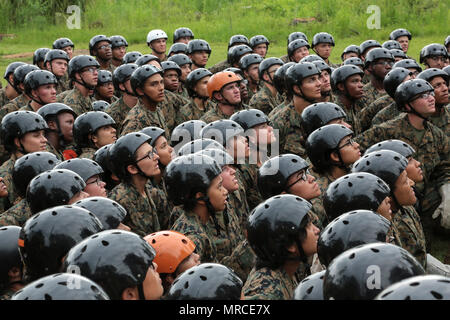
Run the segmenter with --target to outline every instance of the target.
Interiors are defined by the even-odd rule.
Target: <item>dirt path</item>
[[[1,56],[1,58],[6,59],[13,59],[28,58],[33,57],[34,52],[26,52],[24,53],[20,53],[8,55],[5,55]],[[81,49],[79,50],[75,50],[74,52],[74,56],[79,55],[89,54],[89,51],[87,50]]]

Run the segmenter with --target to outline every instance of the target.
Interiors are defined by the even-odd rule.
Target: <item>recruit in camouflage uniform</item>
[[[250,210],[249,206],[247,202],[245,190],[243,188],[240,182],[238,182],[239,186],[239,189],[233,192],[229,192],[228,197],[228,201],[231,207],[234,211],[236,215],[239,220],[239,224],[242,231],[246,229],[249,213],[250,215]]]
[[[357,135],[363,132],[362,124],[360,115],[362,110],[367,106],[365,100],[361,99],[353,102],[352,107],[348,108],[342,103],[340,95],[334,95],[334,102],[342,108],[346,114],[346,120],[345,120],[348,124],[352,126],[352,130],[356,136]]]
[[[262,111],[267,115],[274,109],[283,102],[278,100],[278,94],[277,96],[273,96],[269,88],[264,84],[260,90],[254,95],[251,98],[249,103],[249,107],[252,108],[258,109]]]
[[[388,95],[384,95],[373,102],[369,105],[362,109],[360,113],[360,119],[363,132],[372,126],[372,119],[374,119],[375,115],[383,109],[393,103],[395,101]]]
[[[440,108],[440,112],[438,115],[434,115],[429,117],[429,121],[444,132],[449,138],[450,136],[450,104],[449,104],[441,108]],[[439,108],[436,107],[437,111]]]
[[[154,112],[147,108],[139,98],[137,105],[130,110],[122,124],[122,129],[121,136],[125,135],[131,132],[137,132],[149,126],[153,126],[164,129],[166,136],[170,137],[170,132],[166,124],[165,118],[162,111],[159,107],[159,103]]]
[[[424,232],[420,221],[420,217],[416,211],[411,205],[406,207],[402,207],[393,217],[392,223],[396,225],[403,248],[412,254],[425,269],[426,267],[427,254],[426,249],[426,242]]]
[[[237,180],[242,182],[246,193],[246,199],[250,210],[254,209],[258,205],[264,200],[258,191],[257,186],[257,178],[258,166],[255,164],[251,164],[245,163],[247,164],[238,164],[236,167],[236,176]]]
[[[219,120],[224,119],[229,119],[231,116],[226,115],[222,112],[217,103],[213,103],[210,109],[198,120],[201,120],[208,124],[209,123]],[[237,112],[241,110],[248,109],[248,106],[242,103],[240,107],[235,107],[234,113]]]
[[[30,100],[30,99],[23,94],[22,94],[17,97],[8,103],[3,106],[0,110],[0,122],[3,118],[3,117],[12,112],[17,111],[23,106],[27,104]]]
[[[72,91],[72,89],[68,89],[70,90],[67,90],[59,94],[57,94],[56,100],[58,101],[56,102],[60,102],[62,103],[67,95]]]
[[[56,92],[57,96],[58,95],[66,91],[71,90],[70,85],[69,87],[69,82],[64,77],[57,77]]]
[[[384,89],[380,91],[375,88],[370,81],[369,83],[365,84],[363,88],[364,95],[365,99],[364,99],[367,106],[378,99],[387,94],[387,93]]]
[[[166,188],[163,179],[161,179],[160,183],[156,184],[156,183],[151,182],[152,187],[151,188],[151,197],[156,206],[158,218],[161,230],[167,230],[172,226],[169,223],[169,219],[172,211],[174,207],[172,203],[168,200]]]
[[[28,103],[20,108],[19,109],[18,111],[26,111],[37,112],[37,110],[34,110],[31,105],[31,101],[28,102]]]
[[[6,93],[6,87],[1,89],[0,90],[0,108],[6,104],[10,102],[11,101],[7,98]]]
[[[120,133],[122,129],[123,122],[125,119],[128,113],[132,108],[128,107],[125,103],[123,99],[123,97],[121,97],[115,102],[111,104],[109,108],[105,111],[108,114],[112,117],[116,124],[117,132]]]
[[[402,113],[398,108],[395,102],[394,102],[389,105],[385,107],[376,114],[372,120],[372,126],[379,125],[393,119],[397,117]]]
[[[0,215],[0,226],[6,226],[13,225],[22,227],[25,223],[32,215],[31,210],[26,199],[21,199],[19,202]]]
[[[3,210],[9,209],[13,204],[14,206],[16,199],[17,201],[18,196],[15,190],[12,178],[12,174],[16,160],[18,159],[15,154],[11,154],[10,159],[4,162],[0,168],[0,177],[2,177],[8,191],[8,198],[1,198],[0,202],[3,202],[4,205]]]
[[[67,92],[67,94],[62,102],[63,103],[72,108],[76,115],[79,116],[84,113],[91,111],[93,111],[92,104],[95,100],[92,96],[84,97],[76,86],[73,89]]]
[[[389,240],[388,239],[388,243],[390,243],[400,247],[403,247],[400,236],[400,233],[397,227],[397,224],[391,222],[391,225],[388,231],[387,236]]]
[[[233,214],[226,213],[228,210],[221,212],[216,212],[216,216],[220,232],[218,236],[212,216],[210,217],[206,224],[203,224],[198,215],[192,211],[188,211],[181,208],[181,214],[174,224],[171,229],[179,232],[185,235],[195,243],[196,247],[196,253],[200,255],[200,259],[203,263],[210,262],[223,264],[234,270],[239,277],[246,278],[253,265],[253,258],[254,254],[250,247],[244,243],[245,238],[240,229],[238,218]],[[228,218],[228,223],[225,223],[225,214]]]
[[[207,70],[214,74],[222,71],[228,68],[232,67],[227,61],[227,59],[216,64]]]
[[[180,108],[191,101],[183,97],[168,90],[164,90],[165,96],[164,101],[158,103],[158,107],[162,112],[164,116],[167,127],[170,133],[177,125],[175,121]]]
[[[207,103],[204,110],[199,109],[198,105],[192,100],[189,103],[183,106],[178,110],[176,119],[175,121],[177,125],[192,120],[197,120],[199,119],[206,113],[211,109],[208,108],[212,105],[209,103]]]
[[[146,186],[146,196],[141,195],[134,185],[122,182],[112,190],[108,196],[108,198],[117,202],[127,210],[127,214],[123,221],[123,223],[131,228],[131,231],[143,237],[147,235],[161,230],[157,214],[157,209],[151,197],[151,191],[148,184]]]

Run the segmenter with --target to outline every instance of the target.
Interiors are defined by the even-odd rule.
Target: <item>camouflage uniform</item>
[[[22,227],[25,223],[32,215],[32,213],[26,200],[27,199],[21,199],[19,202],[0,215],[0,226],[6,226],[13,225]]]
[[[80,158],[86,158],[92,160],[94,160],[94,155],[97,150],[98,149],[90,148],[81,148],[81,154],[77,157]]]
[[[360,116],[362,127],[363,132],[372,126],[372,119],[374,119],[375,115],[384,108],[393,103],[394,101],[389,95],[385,95],[372,102],[372,103],[361,110]]]
[[[163,90],[165,91],[165,97],[164,101],[158,104],[158,106],[162,112],[165,119],[166,125],[170,133],[176,126],[175,120],[179,111],[181,107],[190,102],[189,100],[179,95],[167,90]],[[171,135],[166,135],[169,136]]]
[[[439,128],[440,129],[449,137],[450,137],[450,104],[447,105],[441,108],[440,113],[439,115],[429,117],[429,121]]]
[[[347,108],[342,101],[340,94],[334,96],[335,101],[332,101],[342,107],[346,114],[346,118],[345,121],[352,126],[352,130],[355,135],[359,134],[363,132],[361,118],[360,116],[361,112],[367,105],[363,99],[361,99],[354,101],[351,107]]]
[[[311,170],[311,174],[316,178],[316,181],[321,191],[321,194],[325,194],[327,190],[329,185],[336,180],[331,175],[327,174],[319,174]]]
[[[231,66],[226,60],[218,63],[208,69],[210,72],[214,74],[224,70],[231,67]]]
[[[56,100],[57,98],[57,102],[63,103],[66,96],[70,93],[72,89],[71,89],[64,91],[57,95]]]
[[[242,101],[248,105],[254,95],[256,95],[262,88],[262,87],[259,82],[256,88],[256,91],[254,91],[250,88],[250,84],[248,82],[247,86],[248,96],[246,100],[248,101]],[[249,79],[248,81],[250,81]]]
[[[212,107],[199,119],[206,123],[210,123],[219,120],[224,119],[228,119],[231,117],[229,116],[224,114],[219,107],[217,103],[212,103],[211,105]],[[235,107],[235,111],[233,113],[237,112],[241,110],[248,109],[248,106],[242,103],[240,107]]]
[[[189,103],[180,108],[177,114],[177,117],[175,121],[177,125],[187,121],[200,119],[205,113],[209,111],[208,107],[209,105],[210,104],[206,104],[204,110],[199,109],[197,104],[192,100]]]
[[[389,238],[388,243],[390,243],[400,247],[403,247],[402,241],[401,240],[400,233],[397,227],[397,224],[392,221],[391,220],[391,225],[388,231],[387,236]]]
[[[310,201],[312,205],[312,210],[311,210],[313,214],[317,219],[314,224],[321,230],[327,226],[330,221],[329,220],[323,205],[322,195],[318,197],[310,200]]]
[[[306,152],[304,148],[304,143],[303,132],[301,128],[301,116],[295,109],[293,103],[291,103],[284,107],[277,113],[273,115],[270,119],[274,130],[279,130],[279,150],[280,154],[287,153],[292,153],[297,155],[305,159],[307,157]]]
[[[5,291],[1,293],[0,297],[0,301],[12,300],[11,299],[12,297],[16,292],[17,291],[13,291],[12,289],[9,289],[5,290]]]
[[[286,63],[290,62],[289,57],[287,54],[279,58],[284,62],[285,63]]]
[[[377,142],[389,139],[399,139],[404,141],[411,145],[416,151],[414,158],[422,164],[424,183],[418,183],[416,186],[418,192],[423,194],[421,201],[422,208],[421,217],[430,216],[441,201],[438,190],[440,186],[450,181],[450,143],[449,139],[444,132],[429,122],[424,130],[418,130],[413,127],[408,120],[408,115],[404,113],[385,123],[373,127],[362,134],[356,137],[356,141],[360,144],[360,148],[362,152]]]
[[[243,287],[242,291],[245,300],[292,300],[295,290],[299,283],[299,279],[295,279],[289,275],[281,268],[273,270],[269,268],[265,267],[258,269],[255,266],[251,271]]]
[[[384,89],[380,91],[375,88],[372,84],[371,82],[370,82],[363,86],[363,88],[364,94],[367,105],[369,105],[373,102],[385,95],[387,94],[385,90]]]
[[[262,87],[255,95],[254,94],[251,98],[249,103],[249,107],[252,108],[258,109],[262,111],[267,115],[282,102],[278,100],[277,96],[273,96],[273,95],[270,90],[265,83]]]
[[[182,97],[187,99],[190,100],[190,97],[188,92],[184,84],[184,83],[179,82],[181,83],[180,84],[178,91],[176,92],[177,94],[182,96]]]
[[[364,75],[362,79],[362,82],[364,85],[370,82],[370,76],[368,74],[364,73]]]
[[[111,72],[112,75],[117,67],[113,65],[115,64],[112,63],[112,61],[110,61],[107,68],[100,67],[100,70],[105,70]]]
[[[65,78],[64,76],[62,77],[57,78],[57,83],[56,87],[57,95],[61,94],[61,93],[66,91],[71,90],[69,83]]]
[[[76,115],[79,116],[84,113],[91,111],[93,111],[92,104],[95,100],[93,97],[89,96],[87,97],[83,96],[77,87],[74,87],[73,89],[68,92],[63,101],[63,103],[72,108]]]
[[[373,117],[372,122],[372,126],[378,125],[386,122],[395,118],[401,114],[395,102],[394,102],[389,105],[385,107],[381,110]]]
[[[7,209],[13,205],[16,201],[18,197],[15,191],[14,185],[12,179],[12,174],[16,160],[18,159],[16,155],[12,154],[9,159],[5,162],[3,164],[0,168],[0,177],[2,177],[8,191],[8,197],[6,198],[1,199],[5,205],[3,209]]]
[[[134,232],[143,237],[151,233],[156,232],[161,230],[157,214],[157,209],[151,197],[151,191],[148,184],[146,186],[146,191],[145,189],[146,196],[141,195],[134,185],[130,183],[126,183],[122,182],[111,191],[108,198],[117,202],[127,210],[127,214],[123,221],[124,224],[130,227],[132,232]]]
[[[121,136],[131,132],[136,132],[141,130],[149,126],[155,126],[164,129],[167,137],[170,137],[170,132],[166,124],[166,121],[162,111],[159,106],[161,105],[158,104],[155,111],[152,111],[147,108],[139,98],[138,104],[130,110],[122,124],[122,129]]]
[[[31,101],[28,102],[28,103],[20,108],[19,109],[18,111],[26,111],[37,112],[32,108],[31,104]]]
[[[242,182],[244,189],[246,193],[246,200],[251,211],[264,200],[258,191],[257,186],[257,178],[258,166],[255,164],[251,164],[245,163],[247,164],[237,164],[236,176],[237,180]]]
[[[409,252],[421,263],[424,268],[426,268],[426,244],[425,237],[420,218],[414,207],[410,206],[406,207],[402,207],[393,217],[392,223],[396,225],[399,232],[399,236],[402,243],[402,247]]]
[[[7,98],[6,93],[6,87],[1,89],[0,90],[0,108],[6,104],[9,103],[10,100]]]
[[[233,192],[230,192],[228,196],[228,201],[231,207],[234,211],[239,220],[239,224],[242,231],[246,229],[247,222],[250,211],[247,201],[244,188],[242,190],[240,185],[239,189]]]
[[[156,206],[158,218],[160,224],[161,230],[167,230],[170,228],[169,221],[170,215],[174,207],[172,203],[168,200],[166,188],[162,178],[159,184],[152,183],[151,193],[151,197]]]
[[[123,123],[128,113],[132,108],[128,107],[125,103],[123,99],[123,97],[119,99],[110,106],[106,111],[114,120],[116,124],[118,133],[121,132]]]
[[[0,122],[3,118],[3,117],[12,112],[17,111],[23,106],[27,104],[30,100],[23,94],[22,94],[17,97],[8,103],[3,106],[0,110]]]

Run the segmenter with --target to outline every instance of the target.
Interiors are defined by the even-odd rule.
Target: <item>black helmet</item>
[[[335,46],[335,44],[333,36],[330,34],[325,32],[321,32],[316,34],[315,34],[312,41],[312,48],[314,48],[317,44],[322,43],[328,43],[332,45],[333,46]]]
[[[168,56],[171,56],[172,52],[174,55],[179,54],[186,54],[187,52],[187,44],[179,42],[180,43],[175,43],[170,47],[168,52]]]
[[[450,43],[450,36],[447,36],[444,42],[444,46],[447,47]]]
[[[187,270],[179,275],[172,285],[167,295],[167,300],[239,300],[241,297],[241,292],[243,285],[242,280],[229,268],[221,264],[213,263],[204,263]]]
[[[390,49],[390,51],[394,58],[395,58],[399,57],[403,59],[407,59],[407,55],[402,51],[404,50],[394,49]]]
[[[395,40],[400,37],[403,36],[407,36],[410,41],[412,37],[410,32],[409,31],[405,29],[400,28],[391,32],[389,38],[391,40]]]
[[[384,88],[391,98],[395,98],[395,92],[398,86],[404,81],[406,77],[411,75],[412,73],[407,69],[400,67],[396,67],[387,73],[383,81],[383,86]]]
[[[324,270],[313,274],[307,277],[301,281],[295,290],[293,300],[324,300],[323,295],[323,281],[325,274],[326,270]]]
[[[85,55],[78,55],[80,56],[76,56],[70,60],[68,68],[69,77],[73,79],[75,73],[79,72],[84,68],[92,66],[95,67],[100,68],[100,66],[98,62],[93,57]]]
[[[343,63],[343,65],[354,65],[359,67],[362,68],[364,67],[364,62],[359,58],[353,57],[346,59]]]
[[[46,54],[44,60],[44,65],[48,62],[52,62],[53,60],[60,59],[66,60],[68,63],[70,60],[68,55],[65,51],[58,49],[52,49],[54,50],[49,50]]]
[[[229,49],[227,56],[227,61],[230,65],[239,64],[241,58],[246,54],[250,54],[253,52],[251,48],[247,45],[238,45]]]
[[[73,109],[66,105],[62,103],[52,103],[44,105],[40,108],[37,112],[46,122],[51,121],[58,115],[66,112],[71,113],[74,117],[75,118],[77,117]]]
[[[388,150],[381,150],[366,154],[353,164],[352,172],[357,173],[367,172],[377,176],[378,177],[388,184],[392,191],[394,190],[397,179],[406,168],[408,164],[408,160],[400,154],[394,151]]]
[[[418,79],[422,79],[430,83],[433,78],[436,77],[442,77],[447,84],[448,86],[449,82],[449,79],[450,77],[448,73],[443,70],[435,68],[428,68],[420,73],[417,77]]]
[[[137,91],[135,90],[138,88],[142,88],[146,80],[156,74],[160,74],[162,78],[164,72],[160,69],[152,65],[143,65],[134,71],[130,79],[131,86],[135,94],[138,95]]]
[[[330,160],[330,153],[337,150],[340,142],[345,136],[353,135],[353,131],[344,126],[336,124],[332,124],[330,125],[326,125],[312,132],[308,137],[305,146],[308,157],[316,170],[323,172],[327,171],[331,165],[337,165]]]
[[[302,39],[298,39],[289,43],[287,51],[288,53],[288,57],[291,57],[297,49],[301,48],[302,47],[306,47],[309,49],[310,49],[310,45],[309,44],[306,40]]]
[[[103,180],[109,184],[111,181],[112,166],[110,161],[109,158],[109,150],[112,145],[113,144],[109,144],[104,146],[97,150],[94,154],[94,161],[98,163],[102,168],[104,172],[103,176]],[[107,187],[108,189],[108,184]]]
[[[267,46],[268,47],[270,43],[268,39],[263,35],[257,35],[250,38],[249,45],[253,50],[257,45],[263,44],[266,44]]]
[[[109,160],[110,158],[112,172],[121,180],[127,179],[129,176],[127,169],[127,165],[134,165],[136,162],[135,154],[137,150],[145,143],[151,144],[153,139],[145,134],[136,132],[132,132],[120,137],[120,138],[113,143],[109,150]]]
[[[50,84],[57,84],[57,80],[55,75],[52,73],[48,71],[44,70],[36,70],[27,74],[24,80],[25,93],[30,96],[32,91],[37,89],[41,86],[42,86]]]
[[[111,39],[104,35],[97,35],[93,37],[92,37],[89,42],[89,51],[91,56],[94,56],[94,49],[95,47],[99,42],[106,41],[111,44],[112,44]]]
[[[39,279],[29,284],[14,294],[11,300],[110,300],[108,296],[101,287],[86,277],[75,274],[67,273],[60,273],[47,276]]]
[[[320,262],[327,267],[333,259],[345,251],[360,245],[378,242],[386,243],[386,237],[392,224],[386,218],[370,210],[356,210],[345,213],[336,218],[323,229],[319,237],[317,245],[318,251],[318,255]]]
[[[117,229],[119,225],[127,215],[125,208],[115,201],[108,198],[102,197],[91,197],[80,200],[73,205],[79,207],[86,209],[95,215],[99,219],[103,226],[103,230]]]
[[[408,252],[404,249],[395,245],[384,243],[374,243],[362,245],[346,251],[334,259],[329,266],[326,272],[324,280],[324,298],[327,300],[331,299],[338,300],[372,300],[376,295],[389,286],[404,279],[419,275],[423,275],[425,272],[419,262]]]
[[[320,56],[312,54],[313,55],[309,55],[305,57],[304,57],[299,61],[300,63],[309,62],[311,63],[315,61],[324,61]]]
[[[330,81],[331,83],[332,88],[334,91],[338,90],[337,85],[340,83],[345,83],[346,79],[353,75],[358,74],[362,77],[364,76],[364,72],[358,67],[354,65],[344,65],[342,66],[337,68],[332,72]]]
[[[364,67],[367,68],[377,60],[380,59],[390,59],[393,64],[395,60],[394,58],[389,50],[390,49],[378,48],[374,48],[366,55],[364,63]]]
[[[243,57],[239,60],[239,68],[242,70],[247,70],[249,66],[253,64],[257,64],[261,63],[264,59],[258,54],[252,54],[249,54]]]
[[[421,73],[422,69],[417,62],[413,59],[403,59],[399,61],[398,61],[394,64],[392,68],[402,67],[407,69],[412,68],[416,69],[419,73],[420,71]]]
[[[211,149],[209,148],[219,149],[225,151],[225,149],[223,145],[216,141],[211,139],[199,138],[186,143],[178,150],[177,155],[180,156],[192,154],[205,149]]]
[[[245,78],[243,71],[239,68],[234,67],[230,67],[223,70],[225,72],[230,72],[234,73],[239,76],[243,79]]]
[[[153,126],[145,127],[145,128],[139,131],[144,134],[145,134],[151,138],[150,146],[155,147],[156,142],[159,137],[164,136],[165,138],[165,130],[161,128]]]
[[[88,179],[96,175],[100,175],[104,172],[101,166],[94,161],[90,159],[84,158],[76,158],[72,159],[66,160],[62,162],[55,166],[54,170],[66,169],[74,172],[78,174],[83,180],[86,183]]]
[[[98,81],[97,86],[99,86],[103,84],[110,83],[113,81],[112,78],[112,74],[110,71],[106,70],[98,70]]]
[[[249,46],[250,44],[250,43],[248,39],[245,35],[233,35],[230,39],[228,45],[228,49],[229,49],[233,46],[240,44],[244,44]]]
[[[293,259],[298,259],[307,260],[303,252],[300,237],[306,235],[306,228],[310,220],[309,214],[312,207],[311,203],[302,198],[292,195],[280,195],[268,199],[261,203],[253,210],[248,219],[247,237],[250,245],[257,257],[259,262],[271,267],[278,267],[283,264],[286,260]],[[294,243],[296,243],[300,252],[300,257],[293,258],[286,248]]]
[[[73,136],[75,142],[79,148],[88,147],[92,147],[92,143],[88,135],[96,134],[95,133],[99,128],[110,125],[111,126],[117,125],[110,115],[104,112],[100,111],[89,111],[78,116],[75,121],[73,127]]]
[[[370,210],[376,212],[382,203],[390,194],[391,189],[382,178],[370,173],[362,172],[348,174],[332,182],[328,187],[323,197],[323,202],[324,208],[328,216],[333,219],[344,213],[354,210]]]
[[[234,164],[234,160],[233,157],[226,152],[222,150],[218,149],[206,149],[200,151],[196,153],[195,154],[208,156],[215,160],[219,165],[222,168],[227,165],[229,165]]]
[[[164,178],[166,185],[168,198],[176,205],[181,205],[195,201],[195,194],[200,191],[206,195],[212,180],[221,174],[221,169],[218,163],[213,159],[205,155],[193,154],[184,156],[180,156],[171,161],[166,168]]]
[[[23,264],[20,257],[18,243],[19,235],[21,228],[17,226],[8,226],[0,228],[0,254],[2,258],[0,262],[0,289],[2,292],[7,289],[10,281],[8,273],[13,267],[17,267],[22,270]]]
[[[40,174],[31,180],[27,189],[26,198],[32,213],[37,213],[48,208],[51,208],[55,206],[66,205],[70,200],[72,198],[84,189],[86,185],[82,178],[73,171],[61,169],[57,170],[51,169]]]
[[[242,127],[245,132],[249,129],[253,128],[255,126],[266,123],[267,123],[271,122],[265,113],[258,109],[245,109],[247,110],[242,110],[235,113],[230,117],[230,120],[234,121]]]
[[[94,111],[98,111],[105,112],[110,108],[110,104],[107,102],[103,100],[97,100],[92,103],[92,108]]]
[[[393,140],[386,140],[375,144],[370,147],[366,150],[365,155],[369,154],[370,153],[382,150],[389,150],[394,151],[400,154],[404,157],[406,158],[411,157],[415,154],[415,150],[407,143],[403,141],[399,140],[391,139]]]
[[[269,68],[275,65],[280,65],[280,66],[284,65],[284,63],[281,59],[271,57],[273,58],[269,58],[265,59],[260,63],[259,68],[259,78],[262,82],[263,80],[263,74],[269,70]]]
[[[128,43],[126,39],[122,36],[120,35],[114,35],[109,38],[111,42],[112,46],[112,49],[123,46],[128,47]]]
[[[299,39],[302,39],[308,42],[308,39],[306,35],[302,32],[291,32],[293,33],[289,34],[287,42],[287,45],[292,42]]]
[[[304,159],[297,155],[291,154],[282,154],[265,161],[263,165],[258,169],[257,176],[257,188],[263,198],[267,199],[274,196],[279,195],[283,192],[287,192],[287,186],[289,177],[300,170],[306,170],[309,168],[309,164]]]
[[[188,43],[187,54],[192,54],[195,52],[200,51],[204,51],[208,52],[209,56],[211,53],[211,48],[208,42],[204,40],[200,39],[194,39],[196,40],[192,40]]]
[[[133,63],[129,63],[120,66],[114,70],[113,77],[113,83],[116,91],[121,91],[118,84],[122,84],[129,80],[132,74],[138,67],[138,65]]]
[[[273,77],[273,84],[279,93],[281,94],[285,93],[286,90],[285,77],[287,70],[294,65],[295,65],[295,62],[287,62],[279,68],[276,71]]]
[[[399,42],[395,40],[387,40],[389,41],[385,41],[382,45],[382,48],[389,49],[387,50],[395,49],[402,50],[402,48]]]
[[[148,63],[152,61],[156,61],[161,64],[165,62],[160,63],[162,62],[161,61],[157,56],[150,54],[144,54],[146,55],[141,55],[135,60],[135,64],[139,66],[139,67],[147,65]]]
[[[426,58],[432,56],[441,56],[448,57],[448,52],[445,46],[441,44],[435,43],[425,46],[420,52],[420,63],[422,63],[423,64]]]
[[[108,230],[99,233],[88,238],[74,246],[68,253],[64,263],[64,270],[79,269],[82,275],[96,282],[102,287],[112,300],[120,300],[122,297],[123,290],[130,287],[141,286],[146,277],[149,268],[152,264],[156,253],[154,249],[143,239],[134,233],[120,230]]]
[[[367,50],[367,49],[376,47],[380,48],[382,47],[380,43],[378,41],[374,40],[367,40],[363,42],[362,42],[359,47],[360,49],[360,54],[363,55]]]
[[[359,46],[355,45],[349,45],[344,49],[342,54],[341,55],[341,60],[344,61],[344,54],[351,53],[356,53],[358,56],[359,57],[361,53],[360,50]]]
[[[15,162],[14,167],[12,173],[12,180],[16,191],[20,197],[25,198],[28,185],[33,178],[38,175],[45,171],[52,170],[55,166],[61,162],[55,155],[49,152],[34,152],[26,155],[20,158]]]
[[[182,123],[175,127],[170,137],[171,141],[171,145],[176,148],[175,153],[177,153],[179,148],[180,148],[185,144],[194,140],[201,139],[200,132],[206,125],[205,121],[197,120],[191,120]]]
[[[329,73],[330,77],[333,69],[327,64],[323,61],[314,61],[312,62],[315,66],[316,64],[317,69],[321,72],[325,70]]]
[[[178,76],[179,77],[180,77],[182,72],[181,69],[178,64],[172,61],[163,61],[161,64],[164,73],[165,72],[169,70],[174,70],[177,72]]]
[[[70,39],[66,38],[59,38],[53,42],[53,49],[62,49],[66,47],[70,46],[73,48],[74,48],[74,44],[73,43]]]
[[[190,29],[186,27],[183,27],[176,29],[173,34],[173,41],[174,43],[179,39],[183,37],[189,37],[192,39],[194,39],[194,34],[191,29]]]
[[[21,66],[26,65],[26,63],[22,62],[12,62],[14,63],[10,63],[6,68],[3,78],[9,82],[9,80],[8,78],[10,74],[13,74],[16,69]]]
[[[374,300],[450,300],[450,278],[439,275],[433,275],[425,275],[413,277],[403,280],[388,287],[376,296]]]
[[[319,102],[321,103],[316,103],[309,106],[304,109],[301,115],[301,125],[307,136],[309,136],[312,132],[321,127],[328,124],[331,121],[337,119],[346,118],[346,114],[342,108],[338,105],[334,103],[330,102]]]
[[[168,61],[170,61],[174,62],[180,67],[187,64],[191,65],[192,63],[191,59],[185,54],[183,53],[178,53],[180,54],[176,54],[168,58]]]
[[[124,57],[122,61],[123,64],[136,63],[139,58],[143,56],[142,53],[141,53],[137,51],[133,51],[131,52],[127,52]]]
[[[394,98],[398,108],[402,108],[408,103],[416,96],[420,94],[432,91],[434,92],[434,88],[426,81],[422,79],[412,79],[402,83],[397,87]]]
[[[226,146],[228,141],[235,136],[239,136],[244,134],[244,130],[239,124],[232,120],[224,119],[220,119],[222,120],[217,120],[208,124],[201,130],[200,134],[202,138],[207,139],[212,139],[220,143],[224,146]]]
[[[187,77],[185,83],[186,88],[190,96],[194,97],[198,95],[194,89],[198,81],[199,81],[205,77],[210,76],[212,76],[212,73],[208,70],[204,68],[199,68],[190,72]]]
[[[17,148],[14,142],[14,139],[23,137],[25,134],[30,132],[48,129],[46,121],[38,114],[34,112],[28,111],[16,111],[6,115],[2,120],[0,128],[1,138],[5,147],[5,149],[13,153]],[[21,150],[26,153],[26,150]]]
[[[84,239],[103,230],[101,222],[89,211],[75,206],[56,206],[40,212],[29,218],[22,228],[19,238],[19,249],[26,269],[26,273],[30,280],[34,280],[47,275],[59,272],[62,259],[73,246]]]
[[[27,74],[31,72],[36,70],[40,70],[37,66],[26,64],[19,66],[14,70],[13,77],[13,85],[16,90],[17,91],[21,93],[20,89],[18,89],[18,86],[23,83]]]
[[[305,63],[301,62],[303,63],[298,63],[291,67],[286,71],[285,82],[288,93],[293,93],[293,86],[296,85],[300,86],[305,78],[315,75],[321,76],[321,72],[318,69],[315,64],[306,62]]]
[[[46,54],[51,50],[48,48],[40,48],[36,50],[33,55],[33,65],[37,66],[39,62],[41,62],[45,61],[45,58]]]

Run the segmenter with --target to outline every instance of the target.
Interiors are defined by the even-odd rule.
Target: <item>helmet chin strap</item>
[[[407,106],[408,105],[410,109],[408,112],[408,110],[405,112],[413,114],[419,117],[419,118],[423,119],[423,126],[426,127],[427,127],[428,119],[429,118],[425,117],[419,113],[413,108],[409,102],[407,102]]]
[[[220,229],[216,215],[216,212],[210,201],[209,197],[208,196],[204,196],[197,199],[203,201],[204,201],[206,205],[208,212],[213,219],[213,220],[217,234],[218,237],[220,234]],[[225,207],[224,214],[224,219],[226,214],[228,219],[228,216],[226,210],[226,208]],[[228,224],[227,222],[226,225]]]
[[[95,90],[95,86],[90,85],[86,83],[80,73],[81,82],[75,78],[74,80],[73,78],[73,81],[79,84],[89,90]]]
[[[308,98],[304,93],[300,87],[299,85],[298,87],[299,89],[302,95],[301,95],[297,93],[293,90],[294,95],[306,101],[311,103],[312,104],[316,102],[316,100],[311,98]]]

